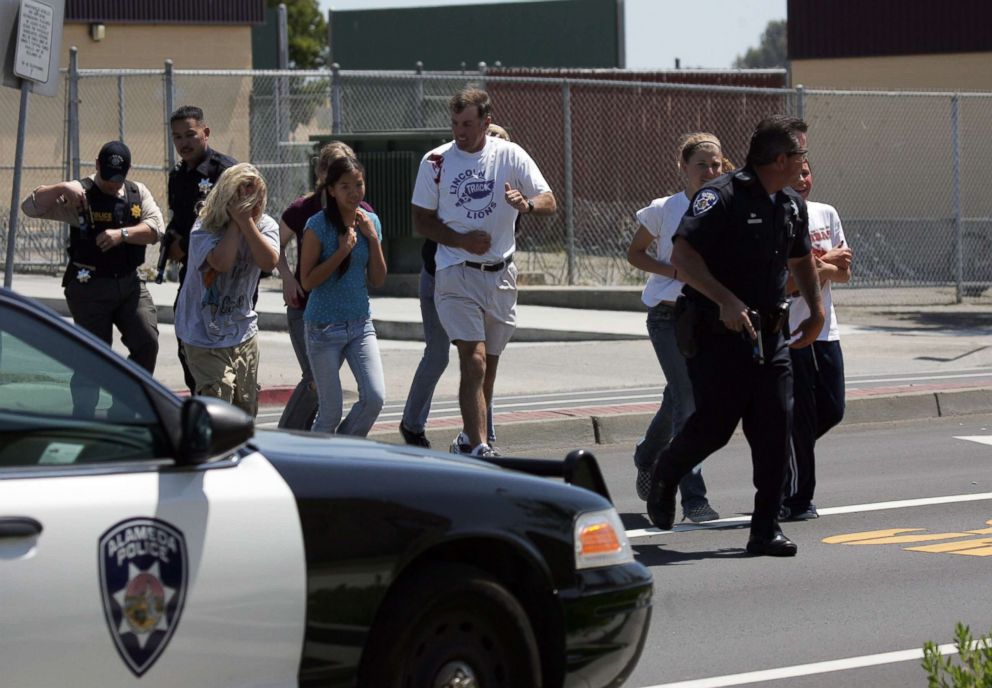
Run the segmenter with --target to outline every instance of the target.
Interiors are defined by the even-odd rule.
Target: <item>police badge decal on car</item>
[[[185,539],[181,531],[164,521],[153,518],[131,518],[112,526],[100,539],[98,551],[101,596],[111,636],[123,661],[136,676],[141,677],[162,654],[178,625],[183,608],[187,586],[188,560]]]

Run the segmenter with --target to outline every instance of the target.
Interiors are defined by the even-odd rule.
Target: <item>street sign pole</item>
[[[5,262],[4,287],[10,289],[12,285],[15,243],[19,211],[19,203],[25,139],[29,94],[32,86],[28,80],[21,80],[18,126],[15,153],[15,161],[12,187]]]

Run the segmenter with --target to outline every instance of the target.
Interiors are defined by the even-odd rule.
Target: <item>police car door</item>
[[[197,468],[177,468],[171,459],[162,424],[145,380],[121,364],[115,354],[83,341],[35,313],[4,302],[0,293],[0,638],[0,685],[22,688],[68,685],[141,686],[296,686],[305,618],[305,564],[298,515],[288,488],[265,458],[253,452]],[[97,412],[86,417],[72,407],[93,394]]]

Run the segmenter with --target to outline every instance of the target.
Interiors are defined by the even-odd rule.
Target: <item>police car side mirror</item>
[[[209,397],[194,397],[185,401],[181,410],[181,437],[178,461],[179,465],[193,465],[203,463],[213,458],[233,451],[248,441],[254,435],[254,423],[252,418],[240,409],[222,400]]]

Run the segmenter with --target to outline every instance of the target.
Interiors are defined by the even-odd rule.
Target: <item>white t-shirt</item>
[[[819,256],[846,241],[839,216],[835,208],[827,204],[807,201],[809,221],[809,231],[813,256]],[[816,340],[822,341],[835,341],[839,339],[839,331],[831,294],[831,283],[827,282],[821,290],[823,304],[826,317],[824,326]],[[791,299],[790,312],[790,332],[795,330],[801,322],[809,316],[809,310],[804,299],[800,297]]]
[[[486,231],[492,238],[490,250],[482,256],[439,244],[436,256],[437,270],[468,261],[497,264],[515,252],[514,224],[519,213],[504,200],[504,184],[508,183],[528,198],[551,190],[530,155],[517,144],[487,135],[484,147],[477,153],[462,152],[452,141],[429,152],[421,161],[412,198],[413,205],[437,212],[438,219],[456,232],[465,233],[474,230]]]
[[[647,207],[636,212],[636,220],[646,228],[657,241],[654,258],[663,263],[669,264],[673,248],[673,237],[682,218],[689,206],[690,200],[683,191],[673,196],[656,199]],[[649,307],[654,307],[661,301],[674,301],[681,295],[684,282],[652,273],[649,278],[642,293],[642,301]]]

